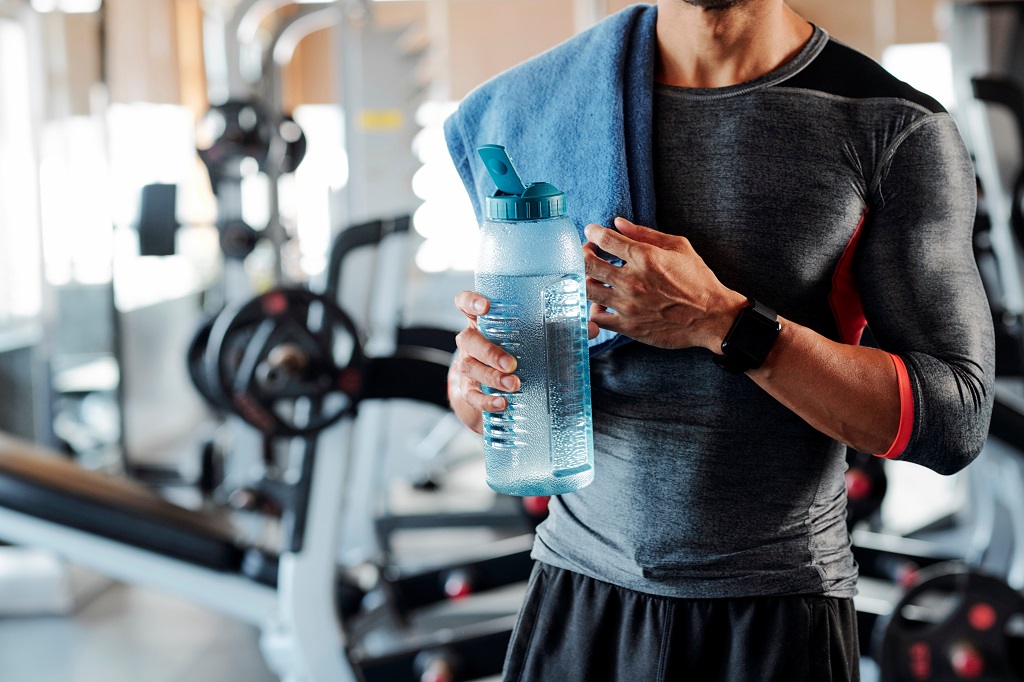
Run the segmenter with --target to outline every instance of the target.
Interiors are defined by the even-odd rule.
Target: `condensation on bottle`
[[[503,147],[490,145],[480,148],[480,155],[499,189],[486,202],[487,218],[482,225],[474,288],[492,302],[488,313],[477,318],[481,334],[516,357],[520,389],[513,393],[484,388],[485,392],[506,398],[507,408],[502,412],[484,412],[485,463],[488,486],[501,493],[525,496],[566,494],[588,485],[594,477],[592,421],[584,266],[577,229],[565,215],[565,195],[550,183],[522,183]]]

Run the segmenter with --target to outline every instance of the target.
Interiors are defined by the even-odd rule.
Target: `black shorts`
[[[676,599],[640,593],[538,562],[534,568],[505,662],[504,682],[573,682],[752,681],[819,682],[859,680],[859,653],[855,610],[852,600],[811,595],[730,599]]]

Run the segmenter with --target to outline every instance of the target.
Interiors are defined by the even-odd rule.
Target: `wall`
[[[449,32],[450,96],[459,100],[472,88],[499,73],[571,37],[574,31],[573,4],[571,0],[449,0]]]
[[[586,0],[407,0],[373,4],[376,25],[392,28],[414,25],[426,26],[446,44],[435,50],[434,71],[446,96],[457,100],[477,85],[512,66],[571,37],[576,30],[579,7],[595,7]],[[205,86],[201,57],[199,0],[106,0],[106,71],[112,101],[182,102],[195,109],[205,108]],[[834,0],[791,0],[790,5],[807,19],[825,28],[833,36],[879,59],[884,47],[893,42],[927,42],[937,40],[934,17],[939,0],[867,0],[861,3],[841,3]],[[335,99],[333,31],[321,31],[303,40],[284,76],[285,94],[289,109],[301,103],[331,102]],[[84,43],[96,30],[87,24],[69,29],[69,70],[88,70],[97,57]],[[610,14],[634,3],[627,0],[603,0],[604,9]],[[73,82],[78,74],[68,73]],[[77,53],[86,57],[76,61]]]
[[[114,102],[129,102],[180,103],[177,32],[177,19],[174,0],[105,0],[106,59],[105,63],[110,99]]]

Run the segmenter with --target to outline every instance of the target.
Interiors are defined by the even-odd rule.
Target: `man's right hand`
[[[478,330],[477,317],[486,313],[490,306],[489,300],[476,292],[462,291],[455,298],[456,307],[468,318],[467,327],[456,336],[458,354],[449,371],[447,384],[449,401],[455,413],[466,426],[478,433],[482,433],[482,411],[499,412],[507,408],[506,400],[498,396],[484,394],[481,389],[482,384],[504,393],[520,390],[520,379],[513,374],[516,368],[516,359],[501,348],[487,340]]]

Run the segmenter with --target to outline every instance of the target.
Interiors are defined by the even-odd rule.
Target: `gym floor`
[[[258,648],[258,632],[253,628],[191,604],[151,591],[117,583],[71,618],[55,617],[12,618],[0,619],[0,679],[4,682],[276,682],[277,678],[264,664]],[[499,682],[499,678],[489,678],[478,682]]]
[[[273,682],[277,679],[268,669],[259,654],[256,630],[231,619],[159,593],[117,583],[72,617],[36,617],[0,619],[0,679],[7,682]]]

